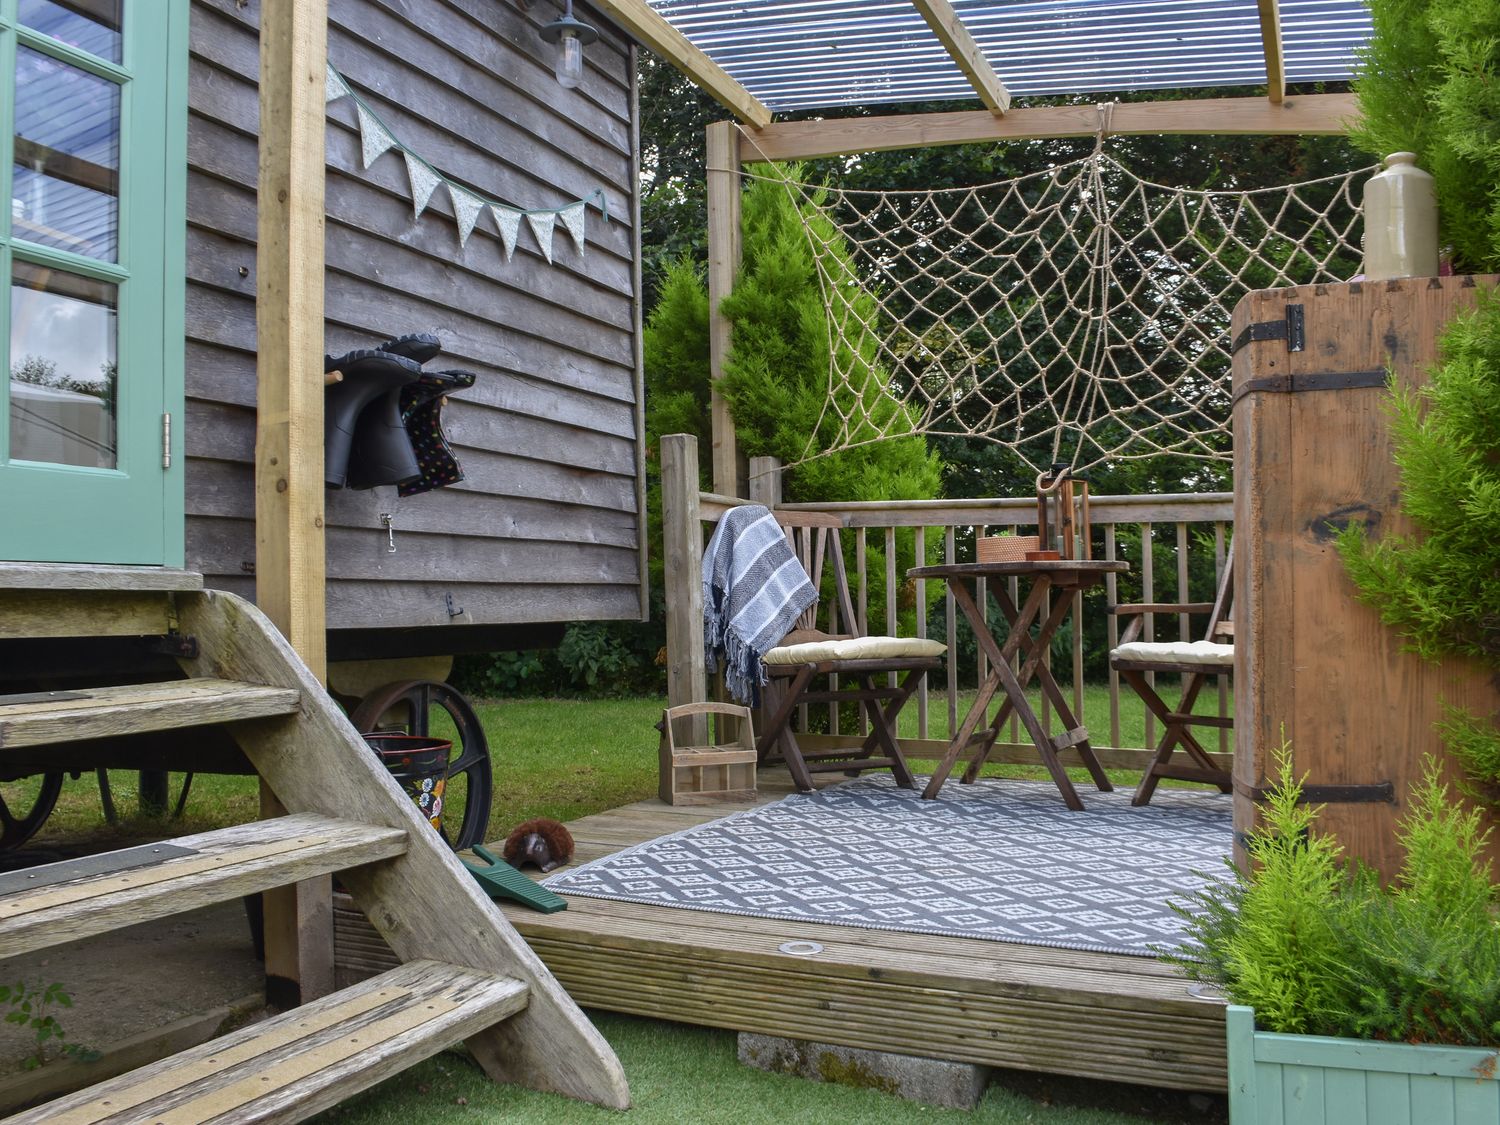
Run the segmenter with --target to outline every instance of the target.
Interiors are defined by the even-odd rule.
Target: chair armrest
[[[1212,611],[1214,603],[1146,603],[1142,604],[1125,604],[1108,607],[1108,612],[1113,615],[1124,616],[1152,613],[1174,614],[1195,613],[1207,613]]]

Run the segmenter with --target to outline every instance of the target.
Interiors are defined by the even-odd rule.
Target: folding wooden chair
[[[1214,784],[1225,794],[1232,791],[1231,772],[1218,767],[1191,731],[1192,727],[1232,728],[1232,718],[1192,713],[1199,694],[1211,677],[1232,674],[1234,662],[1234,625],[1230,615],[1232,595],[1232,557],[1225,565],[1214,603],[1120,605],[1110,608],[1113,615],[1133,617],[1110,657],[1110,666],[1131,686],[1165,728],[1153,758],[1137,788],[1132,804],[1139,807],[1148,804],[1161,777]],[[1139,642],[1146,613],[1180,614],[1208,613],[1208,625],[1203,640],[1192,642]],[[1184,677],[1178,707],[1170,709],[1146,677],[1150,673],[1178,673]],[[1179,746],[1195,765],[1173,765],[1171,758]]]
[[[897,720],[901,709],[929,671],[938,669],[947,646],[931,640],[862,636],[853,609],[839,536],[841,520],[825,513],[777,511],[775,515],[815,588],[821,591],[826,568],[830,570],[834,596],[824,615],[827,629],[818,629],[819,605],[813,605],[763,661],[769,679],[764,692],[761,733],[756,747],[760,763],[783,759],[799,791],[811,792],[813,772],[844,772],[852,775],[866,770],[890,768],[901,788],[914,788],[914,779],[898,745]],[[802,750],[791,723],[801,704],[856,701],[868,717],[870,730],[860,746],[809,752]],[[887,682],[890,672],[901,677],[896,687]],[[815,683],[836,676],[828,686],[815,689]]]

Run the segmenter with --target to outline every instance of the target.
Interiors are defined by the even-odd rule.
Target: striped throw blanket
[[[722,659],[726,686],[734,697],[750,705],[758,704],[758,686],[766,681],[761,659],[792,629],[801,613],[817,601],[817,594],[774,517],[763,506],[747,505],[733,508],[723,516],[703,555],[702,572],[707,668],[711,674]]]

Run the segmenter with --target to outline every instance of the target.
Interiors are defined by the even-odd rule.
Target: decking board
[[[567,896],[569,909],[549,916],[503,902],[502,910],[575,999],[585,1006],[702,1025],[946,1059],[1183,1089],[1224,1090],[1227,1083],[1223,1006],[1193,998],[1178,971],[1152,958],[774,919]],[[665,806],[654,798],[570,822],[577,849],[574,862],[584,862],[737,811],[779,799],[791,789],[782,771],[761,771],[758,799],[711,806]],[[362,918],[344,906],[337,911],[337,970],[349,981],[389,966],[388,953]],[[824,950],[812,958],[782,954],[777,947],[787,941],[816,941]]]

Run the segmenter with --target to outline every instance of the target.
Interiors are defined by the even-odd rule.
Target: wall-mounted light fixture
[[[559,84],[568,89],[577,88],[583,79],[583,47],[597,40],[600,36],[595,28],[573,17],[572,0],[565,0],[565,9],[562,16],[544,25],[539,31],[543,39],[556,45],[556,53],[554,62],[555,76]]]

